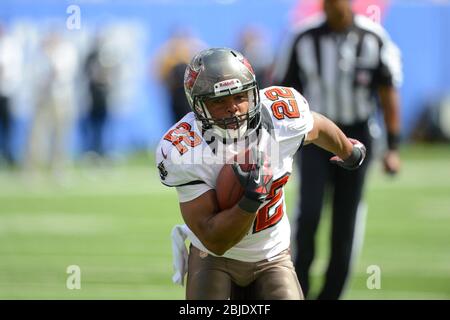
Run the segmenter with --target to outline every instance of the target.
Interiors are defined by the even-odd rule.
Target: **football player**
[[[295,89],[275,86],[259,90],[251,64],[238,51],[226,48],[212,48],[198,53],[186,68],[184,84],[187,98],[192,110],[177,123],[163,136],[156,150],[158,167],[162,184],[176,188],[188,239],[191,243],[188,257],[186,299],[302,299],[303,295],[290,256],[290,228],[285,206],[284,189],[292,170],[293,156],[303,144],[313,143],[335,154],[330,161],[348,169],[357,169],[364,160],[366,151],[364,145],[357,141],[349,138],[332,122],[323,116],[310,111],[307,101]],[[224,159],[221,153],[226,153],[240,141],[248,141],[247,145],[252,151],[254,165],[245,172],[235,160],[232,165],[236,176],[245,190],[243,197],[230,209],[219,211],[215,190],[216,179],[223,165],[218,159]],[[271,144],[262,144],[263,135],[270,137]],[[275,143],[277,154],[267,149]]]

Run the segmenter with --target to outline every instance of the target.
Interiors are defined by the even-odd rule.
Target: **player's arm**
[[[264,202],[268,195],[271,188],[273,178],[271,169],[268,161],[263,152],[259,152],[257,156],[253,149],[256,163],[250,171],[243,171],[238,163],[233,163],[233,169],[236,176],[244,189],[244,194],[240,201],[233,207],[219,212],[215,191],[211,189],[192,201],[180,203],[181,212],[186,223],[207,249],[217,255],[222,255],[241,240],[246,235],[252,224],[259,208]]]
[[[324,116],[318,113],[312,112],[314,123],[313,128],[308,133],[305,139],[305,144],[313,143],[322,148],[338,156],[330,159],[337,164],[348,169],[354,169],[360,166],[365,157],[365,147],[358,141],[353,139],[349,139],[336,124]]]
[[[192,201],[180,203],[181,212],[185,222],[207,249],[217,255],[221,256],[243,238],[251,226],[257,212],[246,212],[237,205],[229,209],[219,212],[215,190],[210,190]]]

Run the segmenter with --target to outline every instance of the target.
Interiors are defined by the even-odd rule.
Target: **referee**
[[[300,197],[295,234],[296,251],[294,255],[296,269],[305,297],[309,298],[309,272],[315,253],[315,234],[319,223],[325,190],[332,192],[332,219],[330,259],[326,273],[325,280],[317,299],[339,299],[344,289],[351,265],[352,251],[358,244],[354,240],[356,220],[363,207],[360,203],[371,152],[371,137],[368,124],[377,107],[377,97],[383,110],[388,147],[383,159],[385,171],[393,175],[400,169],[400,161],[397,149],[399,137],[399,107],[397,89],[402,80],[400,52],[380,25],[363,16],[357,15],[352,12],[350,0],[324,0],[324,13],[313,18],[294,32],[288,45],[275,65],[274,78],[277,84],[293,87],[300,91],[309,102],[311,110],[321,113],[337,123],[347,136],[355,137],[367,146],[368,154],[360,170],[348,171],[330,164],[329,160],[332,155],[312,145],[305,146],[298,156],[300,172]]]

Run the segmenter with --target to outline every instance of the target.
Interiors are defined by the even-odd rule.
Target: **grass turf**
[[[152,159],[141,159],[124,165],[97,167],[82,166],[68,172],[64,183],[57,183],[47,176],[31,179],[23,173],[0,171],[0,299],[184,299],[184,289],[171,283],[172,270],[170,232],[173,225],[181,222],[175,190],[161,186]],[[357,260],[344,299],[450,299],[450,148],[446,146],[409,146],[402,150],[403,170],[396,179],[383,175],[377,163],[371,171],[366,190],[366,202],[368,206],[364,244]],[[312,270],[313,274],[312,291],[318,291],[327,259],[327,247],[330,218],[325,210],[318,237],[318,256]],[[67,268],[72,264],[81,268],[81,290],[70,290],[66,288]],[[366,269],[371,265],[378,265],[381,271],[381,289],[367,289],[366,282],[369,276]],[[295,173],[287,188],[288,211],[292,217],[295,202],[296,178]]]

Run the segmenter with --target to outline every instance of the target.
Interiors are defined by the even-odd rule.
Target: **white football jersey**
[[[285,206],[284,187],[289,178],[293,165],[293,157],[302,144],[306,135],[313,128],[313,118],[307,102],[303,96],[294,89],[290,88],[273,86],[260,91],[262,120],[270,131],[270,137],[265,148],[271,148],[271,163],[273,175],[273,182],[271,191],[265,203],[260,207],[252,226],[243,239],[222,256],[242,261],[253,262],[271,258],[290,246],[290,228]],[[213,149],[202,134],[200,125],[195,119],[195,115],[191,111],[169,130],[164,136],[157,147],[156,156],[161,181],[165,186],[176,187],[180,203],[193,200],[209,190],[215,189],[217,177],[223,165],[224,153],[229,151],[233,155],[232,145],[227,146],[220,143],[222,147]],[[192,232],[187,235],[192,244],[201,250],[213,255]]]

